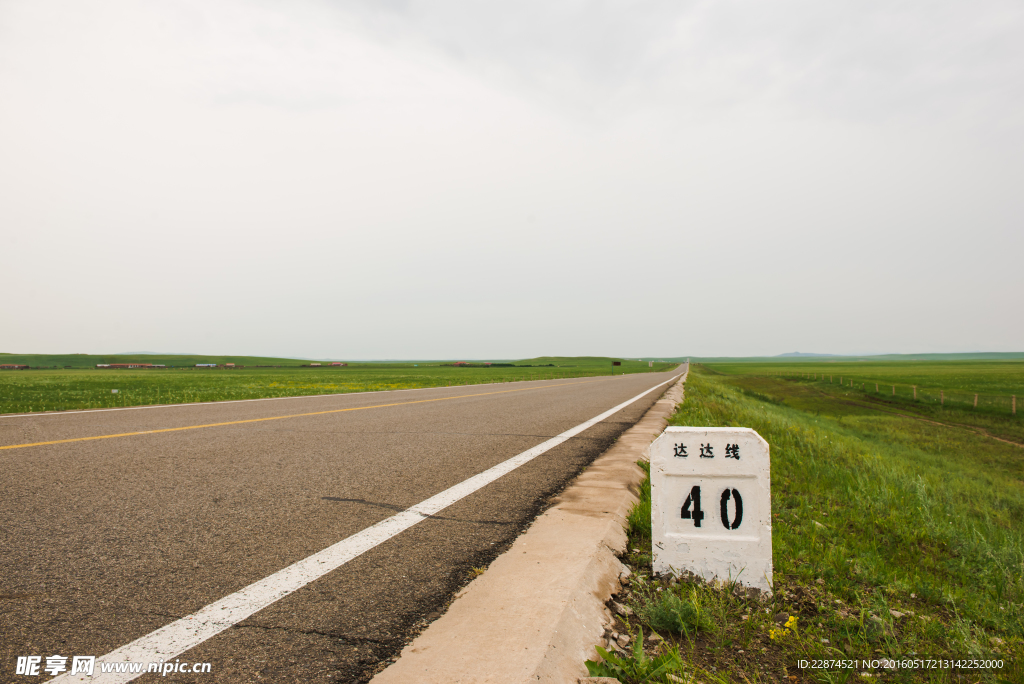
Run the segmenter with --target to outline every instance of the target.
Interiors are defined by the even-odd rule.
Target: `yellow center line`
[[[582,384],[582,382],[572,382],[553,385],[488,392],[420,400],[321,411],[215,423],[132,432],[106,435],[84,437],[29,443],[0,446],[0,450],[15,449],[78,442],[98,440],[208,428],[286,419],[330,414],[353,411],[372,409],[484,396],[552,388]]]

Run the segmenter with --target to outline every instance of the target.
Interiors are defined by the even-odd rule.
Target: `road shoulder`
[[[399,660],[373,678],[373,684],[520,682],[573,682],[587,674],[583,661],[597,657],[593,646],[601,641],[605,625],[612,622],[604,603],[619,590],[622,573],[627,572],[617,557],[625,548],[624,522],[645,473],[635,464],[662,430],[682,396],[685,374],[662,395],[635,426],[623,433],[616,443],[580,474],[522,536],[480,576],[459,593],[445,614],[402,650]]]

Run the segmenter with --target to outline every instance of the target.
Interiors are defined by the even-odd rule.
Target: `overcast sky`
[[[794,351],[842,353],[1024,351],[1024,5],[1017,1],[686,2],[527,0],[514,2],[261,0],[161,1],[0,0],[0,351],[24,353],[150,351],[279,355],[333,358],[524,358],[537,355],[768,355]]]

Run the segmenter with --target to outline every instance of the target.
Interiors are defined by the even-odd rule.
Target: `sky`
[[[0,1],[0,353],[110,353],[133,350],[346,359],[527,358],[540,355],[741,356],[802,352],[849,354],[1024,350],[1024,5],[1017,1],[644,1],[522,0],[513,3],[395,0]]]

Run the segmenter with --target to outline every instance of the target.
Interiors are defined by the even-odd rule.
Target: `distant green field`
[[[453,367],[450,362],[376,364],[352,364],[347,367],[302,368],[300,361],[288,360],[292,367],[273,368],[203,369],[184,367],[150,370],[53,369],[49,370],[0,371],[0,414],[232,400],[360,392],[563,378],[586,377],[626,373],[660,372],[673,368],[676,364],[659,364],[649,367],[647,362],[621,360],[621,366],[611,365],[620,359],[593,357],[544,357],[513,362],[516,367]],[[269,365],[268,359],[260,358],[260,365]],[[202,357],[202,362],[214,363],[209,357]]]
[[[994,415],[1013,414],[1013,396],[1017,397],[1017,417],[1024,417],[1024,360],[978,361],[914,361],[758,363],[720,363],[704,364],[712,371],[733,376],[782,377],[810,384],[824,390],[826,386],[841,387],[852,396],[886,401],[923,410],[942,409]]]
[[[705,363],[708,367],[719,372],[736,375],[769,374],[821,374],[834,377],[834,383],[841,377],[858,381],[920,386],[918,387],[996,394],[1024,394],[1024,359],[999,361],[976,360],[960,361],[896,361],[765,363]]]
[[[715,364],[722,363],[738,363],[771,364],[786,363],[793,364],[826,363],[897,361],[953,361],[986,360],[992,361],[1005,360],[1024,360],[1024,352],[975,352],[969,353],[894,354],[859,356],[804,355],[793,356],[787,355],[764,357],[681,357],[645,358],[641,360],[654,360],[683,362],[688,359],[695,363]]]

